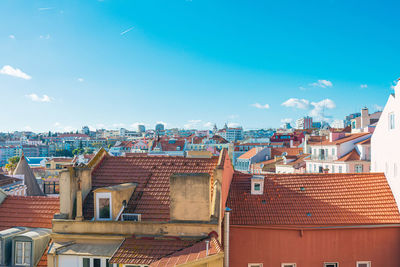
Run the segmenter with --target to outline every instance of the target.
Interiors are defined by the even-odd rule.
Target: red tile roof
[[[176,252],[169,256],[163,258],[157,261],[150,264],[150,267],[170,267],[188,263],[206,258],[217,254],[223,251],[221,245],[216,238],[212,237],[213,238],[208,238],[197,243],[190,247],[184,249],[180,251]],[[209,246],[208,255],[206,253],[206,241],[210,243],[207,245]]]
[[[59,212],[59,197],[31,196],[8,196],[0,205],[0,229],[4,229],[13,227],[17,227],[52,228],[52,221],[54,214]]]
[[[360,156],[356,149],[354,149],[342,157],[337,160],[337,161],[341,161],[345,162],[350,161],[360,161]]]
[[[158,141],[154,141],[152,148],[153,151],[156,147],[160,147],[162,151],[182,151],[184,148],[186,141],[187,140],[181,139],[177,140],[173,139],[175,140],[168,139],[170,140],[164,140],[162,139]]]
[[[47,247],[38,263],[36,266],[37,267],[46,267],[48,266],[47,261],[47,257],[48,245]]]
[[[168,221],[170,206],[169,189],[170,175],[177,173],[208,173],[213,180],[213,172],[218,163],[218,157],[206,158],[191,158],[160,156],[143,156],[121,157],[114,157],[106,156],[92,173],[92,190],[102,187],[132,182],[138,184],[136,189],[129,202],[125,212],[142,214],[140,219],[150,221]],[[93,218],[94,214],[93,192],[91,191],[85,199],[83,209],[84,217],[89,220]]]
[[[166,238],[162,239],[146,238],[137,238],[133,237],[131,238],[127,238],[114,254],[111,259],[109,263],[130,264],[139,264],[148,265],[164,257],[172,254],[178,251],[191,246],[197,241],[193,240],[182,240],[178,238]]]
[[[400,215],[391,190],[383,173],[343,174],[275,174],[266,175],[264,183],[264,193],[260,195],[251,195],[250,190],[251,183],[249,174],[234,173],[227,205],[231,210],[231,225],[331,225],[354,224],[377,224],[400,223]]]
[[[372,135],[369,133],[355,133],[353,134],[346,134],[344,137],[334,141],[330,142],[330,140],[328,139],[318,144],[323,145],[338,145],[355,140],[355,139],[364,137],[368,135]]]

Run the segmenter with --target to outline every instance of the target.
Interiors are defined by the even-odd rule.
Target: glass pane
[[[97,258],[93,259],[93,267],[101,267],[101,259],[95,259]]]
[[[110,199],[108,198],[99,198],[99,218],[105,219],[109,219],[110,217]]]
[[[29,242],[24,242],[24,263],[26,264],[30,264],[31,252],[31,243]]]
[[[109,259],[106,259],[106,267],[112,267],[112,264],[109,263]]]
[[[83,267],[90,267],[90,259],[88,258],[83,258]]]
[[[22,243],[20,242],[16,242],[16,256],[15,254],[16,260],[15,258],[16,264],[20,264],[24,263],[22,261],[22,253],[23,255],[22,247]]]

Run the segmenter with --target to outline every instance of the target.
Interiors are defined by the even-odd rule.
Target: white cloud
[[[32,127],[28,125],[24,127],[23,130],[26,131],[32,131]]]
[[[187,129],[195,129],[199,128],[202,124],[202,120],[189,120],[188,123],[184,124],[184,128]]]
[[[227,117],[230,119],[235,119],[239,117],[240,116],[236,114],[232,114]]]
[[[11,39],[15,39],[15,35],[11,35],[13,34],[9,35],[10,40]]]
[[[125,127],[125,124],[123,123],[114,123],[113,125],[112,123],[112,128],[118,128],[116,129],[123,128]]]
[[[291,98],[281,104],[283,105],[281,106],[290,107],[301,109],[308,109],[310,106],[310,104],[308,100],[304,99]]]
[[[313,117],[317,120],[327,120],[328,116],[325,116],[325,110],[328,109],[332,109],[336,107],[335,103],[331,100],[329,99],[325,99],[321,101],[317,102],[311,102],[305,99],[303,99],[291,98],[281,104],[286,107],[290,107],[300,109],[309,110],[309,115]]]
[[[45,34],[47,35],[40,35],[40,39],[46,39],[46,40],[50,39],[50,34]]]
[[[53,98],[48,96],[48,95],[43,94],[41,98],[39,95],[33,93],[25,96],[27,97],[33,101],[36,102],[52,102]]]
[[[63,125],[63,124],[59,122],[56,122],[52,125],[54,126],[52,130],[58,132],[75,132],[77,129],[74,127],[67,125]]]
[[[259,103],[256,103],[251,105],[252,106],[259,109],[268,109],[270,108],[269,104],[264,104],[264,105]]]
[[[361,83],[360,88],[367,88],[369,86],[366,84],[362,84]]]
[[[27,74],[23,72],[20,69],[16,68],[11,67],[13,66],[8,65],[4,65],[2,69],[0,69],[0,74],[7,75],[15,77],[20,78],[27,80],[30,80],[32,77]]]
[[[374,103],[373,107],[375,111],[382,111],[383,109],[383,107],[379,105],[375,104]]]
[[[77,81],[80,82],[84,82],[84,79],[82,78],[78,78]]]
[[[240,124],[235,122],[231,122],[226,125],[231,128],[236,128],[240,126]]]
[[[325,88],[329,87],[332,87],[333,85],[331,81],[327,80],[317,80],[319,81],[310,84],[310,86],[317,87]]]
[[[207,122],[203,124],[203,128],[204,127],[208,129],[210,129],[214,127],[214,123],[210,122]]]
[[[280,122],[285,123],[292,123],[293,121],[293,119],[291,118],[285,118],[280,120],[282,121]]]
[[[318,120],[327,120],[328,118],[325,114],[325,110],[328,109],[334,109],[336,106],[334,102],[332,100],[328,99],[324,99],[324,100],[317,102],[311,102],[311,104],[313,107],[314,108],[310,111],[309,115]]]

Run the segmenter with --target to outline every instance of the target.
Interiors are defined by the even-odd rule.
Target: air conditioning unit
[[[137,222],[141,221],[141,214],[125,213],[123,214],[122,215],[122,221],[137,221]]]

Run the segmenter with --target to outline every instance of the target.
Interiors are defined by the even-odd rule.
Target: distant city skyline
[[[226,122],[233,126],[241,125],[246,129],[278,127],[285,122],[294,122],[299,118],[310,114],[316,121],[342,119],[348,114],[358,112],[365,106],[373,112],[385,105],[394,83],[400,74],[398,70],[400,59],[397,49],[400,37],[395,34],[400,25],[397,16],[398,3],[372,1],[365,3],[336,1],[280,2],[254,1],[250,3],[233,3],[229,1],[187,0],[165,1],[124,1],[120,0],[82,1],[17,1],[5,0],[0,2],[0,43],[0,92],[3,100],[0,121],[0,131],[28,130],[36,132],[53,131],[65,132],[78,130],[85,125],[94,128],[120,129],[135,129],[138,123],[152,129],[157,122],[163,122],[167,128],[186,128],[211,129],[215,122],[221,128]]]

